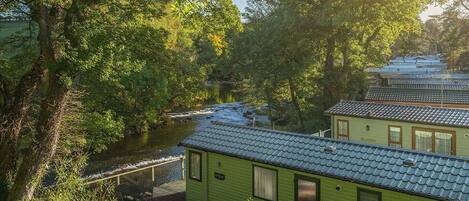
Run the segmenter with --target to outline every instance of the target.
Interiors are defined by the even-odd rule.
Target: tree
[[[204,2],[174,1],[164,7],[165,15],[151,23],[162,28],[166,37],[161,39],[155,36],[141,36],[155,39],[152,42],[135,48],[139,58],[146,60],[139,71],[132,72],[110,82],[97,79],[87,79],[86,90],[91,93],[86,100],[86,104],[91,106],[96,111],[102,111],[111,110],[124,119],[127,134],[139,134],[146,133],[152,127],[159,125],[164,118],[166,112],[176,109],[186,109],[202,102],[206,97],[204,88],[208,75],[225,50],[226,32],[239,31],[240,23],[239,13],[231,1],[210,1]],[[97,88],[93,86],[102,86]]]
[[[418,29],[406,31],[401,33],[399,37],[393,45],[392,48],[393,56],[404,56],[413,55],[436,54],[441,53],[441,32],[442,34],[441,22],[437,19],[430,19],[425,22],[421,24]]]
[[[80,1],[76,0],[58,1],[33,1],[29,2],[4,0],[0,1],[1,14],[20,13],[31,20],[29,34],[12,36],[5,40],[9,49],[0,49],[4,53],[1,58],[0,89],[1,122],[0,129],[0,165],[2,169],[0,180],[5,192],[1,195],[8,195],[8,200],[31,200],[50,162],[81,155],[83,151],[96,152],[102,151],[107,143],[115,141],[121,137],[124,129],[142,132],[161,117],[161,113],[179,107],[191,106],[205,97],[199,94],[209,72],[208,66],[213,65],[212,59],[202,62],[203,55],[210,50],[216,51],[215,60],[224,51],[227,32],[232,32],[240,29],[240,20],[238,12],[230,0],[196,2],[163,0],[159,1]],[[72,114],[74,120],[71,124],[67,109],[77,101],[71,101],[75,90],[82,94],[77,102],[83,105]],[[83,165],[57,163],[56,170],[62,165],[73,170]],[[78,144],[85,142],[86,146],[69,147],[71,139],[75,139]],[[55,153],[66,148],[76,150],[64,155]],[[201,50],[199,44],[206,41],[209,47]],[[61,129],[65,125],[74,129]],[[79,137],[85,132],[85,137]],[[19,152],[20,147],[26,147]]]
[[[457,70],[463,70],[467,71],[469,69],[469,65],[467,57],[469,54],[469,16],[467,6],[464,1],[453,1],[445,10],[441,17],[439,17],[440,22],[441,20],[442,32],[441,41],[442,51],[448,63],[452,69]]]
[[[144,61],[137,59],[128,48],[132,45],[148,43],[149,38],[135,38],[131,35],[127,35],[129,28],[136,33],[156,32],[160,33],[159,28],[145,26],[144,19],[153,19],[162,13],[159,7],[159,3],[147,3],[143,1],[135,1],[131,4],[121,1],[92,2],[70,1],[36,1],[25,3],[18,1],[1,1],[13,7],[28,8],[26,13],[37,26],[38,41],[36,51],[33,52],[35,58],[29,71],[20,80],[16,86],[12,96],[4,95],[7,99],[1,118],[1,165],[3,169],[1,177],[2,181],[12,181],[7,200],[30,200],[46,169],[47,165],[56,152],[60,134],[59,130],[70,91],[81,77],[90,74],[101,75],[101,79],[111,79],[116,76],[130,72],[139,67]],[[23,121],[30,106],[33,95],[37,86],[41,86],[40,98],[41,104],[35,124],[35,132],[31,145],[27,148],[17,169],[15,163],[19,156],[15,152]]]
[[[257,94],[262,92],[263,98],[274,111],[292,111],[296,117],[291,117],[293,130],[304,132],[312,132],[326,125],[321,113],[342,98],[353,99],[359,99],[363,97],[366,86],[364,68],[372,66],[378,66],[384,63],[391,53],[390,47],[397,38],[401,32],[411,30],[420,25],[417,16],[429,1],[364,1],[360,0],[352,1],[269,1],[250,1],[246,16],[248,22],[245,27],[245,32],[241,34],[238,40],[234,42],[235,50],[234,65],[255,89],[246,91],[252,91]],[[289,112],[278,112],[283,116],[289,116]]]

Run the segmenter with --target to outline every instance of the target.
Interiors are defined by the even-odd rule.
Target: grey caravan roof
[[[330,115],[336,115],[347,116],[371,119],[377,119],[394,121],[418,123],[430,125],[434,125],[456,127],[469,128],[469,110],[460,109],[440,108],[421,106],[411,106],[392,104],[375,103],[371,102],[355,101],[342,101],[325,111],[325,114]]]
[[[257,162],[323,176],[362,184],[428,198],[440,200],[452,200],[465,201],[469,200],[469,162],[463,158],[447,156],[388,147],[343,141],[286,132],[255,128],[223,123],[214,123],[208,127],[198,131],[181,142],[183,146]],[[410,167],[403,162],[410,158],[417,162]],[[327,149],[332,146],[336,149]]]
[[[365,98],[366,100],[377,101],[407,102],[432,103],[457,104],[469,105],[469,90],[449,90],[427,89],[396,88],[392,87],[382,87],[370,86]]]

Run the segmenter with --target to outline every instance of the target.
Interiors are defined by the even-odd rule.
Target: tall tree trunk
[[[264,89],[266,94],[268,105],[268,116],[270,120],[270,125],[271,129],[274,129],[274,125],[273,112],[273,108],[272,110],[273,104],[273,99],[272,95],[271,90],[269,90],[266,86]]]
[[[335,40],[334,36],[332,36],[327,39],[326,44],[326,58],[324,66],[324,70],[323,91],[323,96],[325,97],[325,101],[323,107],[326,108],[330,107],[333,104],[337,101],[337,96],[336,85],[337,79],[335,75],[334,60],[335,44]]]
[[[48,93],[45,100],[42,102],[41,109],[36,127],[37,131],[33,144],[27,151],[20,166],[13,186],[8,198],[9,201],[24,201],[31,200],[36,187],[41,180],[46,170],[47,165],[54,155],[55,153],[59,138],[59,128],[61,121],[67,96],[69,91],[68,87],[60,80],[59,75],[54,73],[50,78]]]
[[[343,62],[343,66],[345,77],[346,82],[347,84],[350,80],[352,76],[352,70],[350,62],[350,58],[349,55],[350,49],[349,45],[348,40],[345,40],[342,49]]]
[[[11,83],[10,82],[4,75],[0,74],[0,95],[2,98],[0,101],[0,110],[5,111],[6,108],[10,98],[11,98],[10,89],[9,87]]]
[[[351,95],[355,94],[354,92],[350,93],[353,88],[348,88],[352,86],[353,86],[351,82],[352,76],[352,67],[351,67],[349,54],[350,50],[348,39],[345,39],[343,43],[342,50],[343,64],[343,71],[339,79],[342,80],[345,85],[346,86],[341,85],[340,94],[347,96],[347,98],[352,98]]]
[[[35,61],[30,72],[23,77],[18,85],[12,102],[6,104],[12,104],[6,108],[9,108],[1,118],[2,121],[0,129],[0,154],[2,154],[0,161],[0,168],[2,168],[0,175],[0,179],[7,179],[8,175],[13,171],[15,158],[17,157],[15,152],[16,148],[16,143],[21,129],[21,125],[25,115],[30,105],[33,93],[44,77],[46,73],[46,69],[42,65],[55,59],[51,37],[51,26],[53,20],[50,14],[49,9],[40,2],[36,2],[37,4],[32,6],[31,9],[33,14],[32,17],[39,25],[38,39],[39,43],[40,54],[39,58]]]
[[[304,122],[304,118],[302,114],[300,105],[298,100],[297,93],[296,85],[295,84],[291,78],[288,79],[288,80],[290,92],[292,102],[294,106],[298,116],[301,128],[302,133],[303,132],[306,130]]]
[[[5,184],[9,182],[15,168],[16,154],[16,147],[23,120],[30,106],[32,97],[35,90],[45,75],[45,71],[42,67],[42,59],[38,58],[34,63],[30,72],[23,76],[15,90],[14,95],[6,101],[6,111],[1,115],[0,120],[0,171],[0,182]]]

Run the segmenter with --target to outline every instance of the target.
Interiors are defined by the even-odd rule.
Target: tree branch
[[[366,40],[364,45],[365,49],[366,53],[367,52],[370,45],[373,40],[376,39],[377,35],[378,37],[379,32],[381,29],[381,27],[377,27],[374,31]]]
[[[49,10],[46,6],[42,5],[37,5],[35,12],[37,12],[37,22],[39,26],[39,31],[38,38],[39,42],[40,52],[43,57],[45,61],[55,61],[55,54],[53,48],[52,40],[51,38],[52,32],[51,28],[52,24],[50,23],[54,20],[52,20],[50,15]]]
[[[6,77],[4,75],[0,74],[0,92],[3,99],[2,111],[7,106],[10,101],[9,100],[11,96],[10,95],[9,86],[10,88],[10,80]]]

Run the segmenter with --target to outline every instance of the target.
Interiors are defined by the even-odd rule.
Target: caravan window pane
[[[349,125],[347,120],[337,120],[337,139],[348,140],[349,140]]]
[[[318,201],[318,194],[319,192],[317,191],[318,187],[318,184],[315,182],[307,180],[299,179],[297,181],[297,201]]]
[[[435,152],[437,153],[451,155],[452,153],[452,139],[453,135],[449,133],[437,132],[435,132]]]
[[[191,151],[189,155],[190,159],[189,160],[189,175],[191,179],[198,180],[200,181],[201,179],[201,154],[199,153],[193,152]]]
[[[421,151],[433,152],[432,151],[433,144],[432,139],[432,132],[420,130],[415,130],[415,149]]]
[[[436,129],[428,128],[414,128],[414,134],[413,138],[414,142],[414,149],[422,151],[434,152],[436,153],[450,155],[456,155],[455,132],[453,131]]]
[[[360,189],[359,187],[358,192],[358,201],[381,201],[381,193],[379,192],[363,189]]]
[[[401,127],[393,126],[389,126],[389,143],[388,141],[389,146],[393,147],[397,147],[398,148],[402,147],[401,137],[402,133],[402,131]]]
[[[277,172],[274,170],[264,168],[256,166],[254,166],[254,180],[253,178],[254,186],[254,196],[260,198],[272,201],[276,201],[277,199]]]

